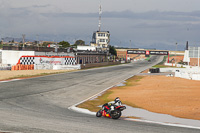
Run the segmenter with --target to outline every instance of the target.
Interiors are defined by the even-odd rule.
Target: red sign
[[[148,51],[146,51],[146,55],[149,55],[151,53]]]

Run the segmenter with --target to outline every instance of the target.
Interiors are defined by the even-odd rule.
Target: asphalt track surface
[[[149,123],[128,121],[123,119],[115,120],[107,118],[98,118],[92,115],[83,114],[67,109],[71,106],[113,85],[117,84],[131,76],[136,74],[143,70],[152,66],[161,60],[159,57],[153,56],[151,62],[143,61],[138,61],[140,62],[94,69],[84,70],[55,75],[41,77],[21,80],[4,83],[0,83],[0,132],[6,132],[4,131],[15,133],[15,132],[30,133],[100,133],[104,132],[115,133],[153,133],[199,133],[200,130],[196,129],[184,128],[167,126]]]

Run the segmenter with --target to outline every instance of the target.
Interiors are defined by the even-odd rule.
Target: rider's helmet
[[[119,102],[120,100],[119,96],[118,98],[117,96],[114,101],[115,101],[115,103]]]

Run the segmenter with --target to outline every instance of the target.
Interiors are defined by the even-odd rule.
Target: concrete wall
[[[21,56],[26,56],[27,55],[32,56],[36,53],[33,51],[15,51],[7,50],[3,50],[2,53],[2,64],[7,64],[16,65]]]
[[[191,67],[187,66],[186,68],[160,68],[160,72],[175,72],[175,77],[177,77],[193,80],[200,80],[200,68],[198,67]]]
[[[81,65],[77,64],[79,65],[60,65],[46,64],[37,65],[35,63],[34,67],[34,70],[74,70],[81,69]]]
[[[81,69],[81,65],[79,64],[77,65],[53,65],[53,70],[74,70]]]

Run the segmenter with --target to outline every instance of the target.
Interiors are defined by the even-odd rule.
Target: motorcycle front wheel
[[[102,115],[101,110],[100,110],[96,113],[96,117],[101,117]]]
[[[121,111],[117,110],[118,111],[113,111],[111,114],[112,119],[116,119],[120,118],[121,114]]]

